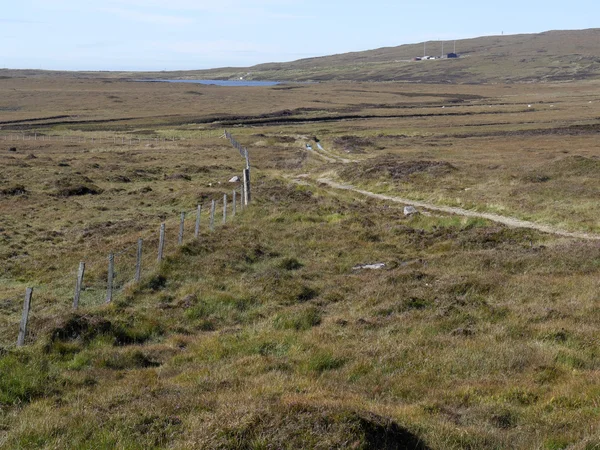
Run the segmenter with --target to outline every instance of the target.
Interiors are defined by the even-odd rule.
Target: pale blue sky
[[[544,31],[554,29],[576,29],[600,27],[600,3],[596,0],[509,0],[490,2],[484,0],[450,1],[429,0],[409,1],[366,0],[362,1],[288,0],[219,0],[210,2],[201,0],[106,0],[102,1],[68,0],[0,0],[0,68],[64,69],[69,70],[156,70],[197,69],[227,66],[246,66],[264,62],[287,61],[309,57],[440,39],[450,40],[502,33],[509,34]]]

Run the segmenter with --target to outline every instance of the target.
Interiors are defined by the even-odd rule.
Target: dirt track
[[[317,181],[336,189],[346,190],[358,193],[372,198],[410,205],[427,210],[436,211],[468,217],[482,218],[512,227],[533,229],[545,233],[572,238],[588,240],[600,240],[600,235],[591,233],[577,232],[572,232],[560,229],[547,225],[539,224],[511,217],[490,213],[486,213],[473,211],[455,207],[443,206],[381,194],[359,189],[351,185],[343,184],[339,183],[327,178],[319,178]]]

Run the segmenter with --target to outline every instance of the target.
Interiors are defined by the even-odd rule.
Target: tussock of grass
[[[51,394],[53,390],[54,378],[50,373],[49,361],[35,355],[21,354],[3,356],[0,360],[0,405],[13,405],[22,403],[26,403],[36,398]]]
[[[320,324],[322,319],[319,310],[313,306],[309,306],[309,307],[283,313],[276,315],[274,319],[274,328],[283,330],[290,329],[300,331],[309,329]]]

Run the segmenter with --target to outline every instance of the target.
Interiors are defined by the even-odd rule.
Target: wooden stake
[[[237,198],[236,200],[237,193],[235,189],[234,188],[232,195],[233,195],[232,200],[232,217],[235,217],[236,213],[236,208]]]
[[[196,220],[195,227],[195,238],[198,239],[200,231],[200,227],[201,209],[201,205],[198,205],[197,210]]]
[[[73,303],[73,307],[74,309],[78,309],[80,299],[80,295],[83,283],[84,276],[85,270],[85,262],[80,262],[78,272],[76,283],[74,298]]]
[[[250,186],[251,188],[250,179],[250,171],[248,168],[244,170],[243,175],[243,180],[245,189],[244,190],[244,203],[246,207],[250,202],[251,200],[251,193]]]
[[[139,284],[141,277],[142,262],[143,246],[143,240],[144,239],[140,238],[138,239],[137,252],[136,270],[135,277],[135,282]]]
[[[28,320],[31,304],[32,295],[33,289],[31,288],[27,288],[26,291],[23,310],[20,325],[17,344],[18,347],[24,346],[27,329]]]
[[[113,294],[114,269],[114,254],[110,252],[108,260],[109,261],[108,265],[108,269],[107,290],[106,303],[112,302]]]
[[[160,227],[159,239],[158,260],[159,264],[162,261],[163,257],[164,248],[165,242],[165,227],[166,227],[165,223],[162,223]]]
[[[185,212],[182,212],[180,218],[180,224],[178,240],[178,245],[183,245],[184,232],[185,216]]]
[[[223,218],[222,223],[225,224],[227,220],[227,195],[225,194],[223,198]]]

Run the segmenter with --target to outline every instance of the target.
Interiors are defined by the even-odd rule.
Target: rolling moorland
[[[553,31],[535,34],[489,36],[456,41],[456,51],[461,58],[448,60],[412,61],[415,57],[424,56],[424,43],[413,44],[314,58],[309,58],[291,62],[262,64],[251,67],[167,72],[130,73],[126,72],[83,72],[76,75],[80,77],[169,79],[174,78],[203,79],[235,79],[289,81],[398,81],[410,83],[472,84],[489,83],[559,82],[600,79],[600,50],[597,44],[600,34],[600,29]],[[0,70],[0,76],[75,76],[71,72],[14,71]],[[426,43],[427,56],[442,56],[442,42],[431,41]],[[454,41],[445,41],[444,54],[454,50]]]
[[[567,82],[479,84],[340,82],[236,88],[197,85],[129,82],[120,75],[3,72],[0,88],[0,448],[189,448],[266,449],[275,448],[438,449],[489,448],[592,449],[600,447],[599,367],[600,182],[600,92],[595,78]],[[179,213],[231,193],[236,185],[227,181],[241,172],[245,161],[222,135],[225,128],[250,151],[253,202],[211,232],[204,212],[199,239],[192,238],[194,216],[187,217],[184,244],[176,245]],[[139,236],[145,238],[144,271],[140,283],[130,283],[134,254],[126,253],[117,260],[118,289],[111,305],[104,304],[108,252],[133,249]],[[25,287],[35,288],[26,347],[15,347]],[[80,308],[71,309],[78,262],[88,264]],[[166,259],[157,264],[158,226],[167,222]],[[533,223],[533,227],[511,227],[484,214]],[[414,201],[432,205],[408,217],[402,207]],[[443,212],[448,207],[464,209],[469,215]],[[361,265],[383,263],[381,270],[361,269]],[[513,70],[514,79],[530,75]]]

